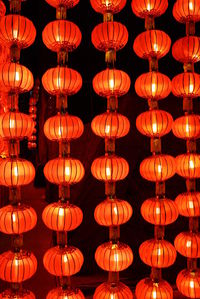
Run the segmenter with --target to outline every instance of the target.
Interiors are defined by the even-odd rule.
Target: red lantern
[[[185,296],[191,298],[200,298],[200,271],[199,269],[195,271],[189,271],[186,269],[185,269],[178,274],[176,282],[179,292],[183,294]]]
[[[150,278],[146,278],[142,280],[136,285],[136,298],[139,299],[151,299],[149,298],[156,299],[173,299],[173,290],[168,282],[161,280],[159,282],[155,282],[151,279]]]
[[[130,129],[130,123],[127,117],[124,116],[116,112],[106,112],[104,113],[96,116],[93,120],[91,124],[92,129],[95,134],[103,138],[107,138],[112,139],[119,138],[123,137],[127,135]]]
[[[6,11],[6,7],[3,1],[0,1],[0,17],[3,17],[5,15]]]
[[[81,41],[82,37],[82,35],[77,25],[76,25],[72,22],[65,20],[57,20],[47,24],[43,31],[42,36],[43,42],[46,46],[46,47],[52,51],[59,52],[59,51],[64,49],[70,52],[76,49],[79,45]]]
[[[200,95],[200,76],[199,74],[187,72],[188,73],[183,73],[176,76],[172,79],[172,93],[177,97],[181,97],[188,98],[186,97],[192,98],[199,97]]]
[[[77,183],[83,178],[85,172],[82,164],[79,160],[71,158],[56,158],[56,159],[48,161],[44,168],[44,174],[47,180],[52,183],[60,185],[65,185]]]
[[[198,192],[187,192],[178,195],[175,200],[177,206],[180,214],[185,217],[199,217],[200,215],[200,193]]]
[[[44,266],[49,273],[56,276],[71,276],[79,272],[83,264],[84,259],[82,254],[80,250],[77,248],[70,246],[61,247],[61,248],[57,246],[57,247],[50,248],[45,254],[43,260]]]
[[[140,257],[143,262],[151,267],[158,268],[164,268],[169,267],[174,264],[174,263],[176,259],[176,251],[173,245],[167,241],[163,239],[162,240],[150,239],[152,240],[148,240],[141,244],[139,248],[139,253]]]
[[[153,17],[157,17],[163,14],[166,10],[168,6],[168,0],[162,0],[164,1],[156,0],[148,0],[150,1],[142,0],[133,0],[131,6],[132,4],[132,9],[134,14],[139,17],[141,18],[145,18],[148,16]]]
[[[136,122],[136,126],[139,132],[144,135],[148,137],[152,138],[156,137],[157,138],[161,137],[167,134],[171,131],[173,120],[172,116],[168,113],[162,110],[152,110],[144,112],[137,117]]]
[[[94,177],[98,180],[100,180],[108,182],[113,182],[125,179],[129,172],[129,166],[126,160],[120,157],[113,155],[107,155],[101,157],[94,160],[91,167],[91,171]]]
[[[45,0],[48,4],[56,8],[61,7],[67,7],[65,8],[69,9],[75,6],[79,3],[80,0]]]
[[[143,74],[136,79],[135,86],[135,90],[138,96],[139,96],[146,99],[159,100],[166,98],[170,93],[171,91],[171,82],[169,78],[165,75],[162,74],[158,72],[149,72],[144,74]]]
[[[159,155],[154,155],[143,160],[141,164],[140,165],[140,172],[141,176],[147,180],[155,182],[164,181],[170,178],[175,174],[176,168],[175,160],[172,156],[161,154]]]
[[[200,38],[195,36],[186,36],[176,41],[173,45],[172,50],[172,54],[174,58],[175,59],[180,62],[183,63],[195,63],[199,61],[200,61]]]
[[[174,121],[172,131],[173,129],[173,134],[177,137],[183,139],[198,139],[200,136],[200,117],[199,115],[189,114],[191,115],[187,115],[180,117]]]
[[[117,51],[121,49],[127,44],[128,40],[128,32],[125,26],[120,23],[111,21],[109,22],[105,22],[100,24],[95,27],[92,33],[91,39],[93,44],[98,50],[103,51],[107,51],[113,49]]]
[[[60,287],[57,288],[52,290],[48,293],[46,299],[85,299],[84,295],[83,294],[80,289],[63,289]]]
[[[137,55],[141,58],[146,59],[150,59],[154,57],[158,59],[162,58],[163,57],[169,52],[171,45],[171,40],[169,36],[163,31],[157,30],[149,30],[147,31],[142,33],[137,36],[134,42],[133,47],[134,50]]]
[[[94,10],[99,13],[105,14],[106,13],[110,13],[114,14],[117,13],[123,9],[126,4],[126,0],[94,0],[90,0],[91,5]]]
[[[31,230],[34,228],[37,222],[37,215],[34,209],[30,207],[23,205],[20,204],[16,206],[9,205],[4,207],[0,209],[0,231],[6,234],[21,234]]]
[[[95,259],[99,267],[106,271],[118,272],[126,269],[132,264],[133,260],[133,254],[131,248],[127,245],[119,242],[116,244],[112,244],[112,242],[108,242],[103,244],[98,247],[95,253]]]
[[[37,267],[37,261],[35,257],[32,252],[23,251],[17,252],[15,253],[11,251],[7,251],[0,255],[0,278],[5,281],[12,283],[20,283],[30,278],[35,274]]]
[[[176,166],[177,164],[176,170],[177,174],[187,179],[192,179],[199,178],[200,176],[200,155],[199,155],[195,153],[186,153],[188,154],[183,154],[176,157]]]
[[[80,118],[68,114],[62,115],[61,116],[60,114],[53,117],[48,118],[44,126],[44,133],[46,137],[50,140],[55,141],[66,141],[66,140],[70,141],[70,140],[79,138],[82,135],[84,128],[83,124]]]
[[[130,204],[126,201],[118,199],[109,199],[109,198],[99,204],[96,208],[94,214],[96,222],[100,225],[107,226],[117,226],[121,225],[125,223],[131,218],[132,214],[132,208]]]
[[[152,198],[145,200],[141,207],[141,213],[144,219],[148,222],[154,225],[160,225],[158,226],[168,225],[174,222],[175,222],[178,217],[178,210],[175,203],[171,200],[166,198],[163,199]]]
[[[49,204],[51,205],[46,206],[42,214],[42,217],[43,221],[48,228],[55,231],[70,231],[75,229],[82,223],[83,215],[83,214],[80,208],[76,206],[69,203],[57,202],[53,203]]]
[[[189,21],[197,22],[200,21],[200,4],[198,0],[179,0],[175,2],[173,9],[173,15],[174,17],[178,22],[185,23]]]
[[[107,67],[107,69],[99,73],[94,77],[93,82],[93,87],[95,92],[100,96],[105,97],[109,97],[114,96],[119,97],[124,95],[129,91],[131,82],[129,76],[124,72],[120,70],[114,69],[108,69]]]
[[[133,299],[133,294],[129,288],[124,284],[120,282],[119,282],[115,284],[104,283],[98,286],[96,290],[95,291],[93,298],[96,299],[103,299],[101,298],[108,299],[112,299],[110,298],[117,299],[121,299],[125,298],[129,299]]]
[[[10,291],[12,290],[8,290],[4,291],[4,292],[0,294],[0,299],[6,299],[10,298],[19,299],[36,299],[35,295],[30,291],[26,290],[22,290],[15,292]]]
[[[181,232],[175,239],[174,244],[177,251],[182,255],[188,258],[192,258],[196,259],[200,257],[200,233],[186,232]]]

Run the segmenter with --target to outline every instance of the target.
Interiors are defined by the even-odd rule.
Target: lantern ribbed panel
[[[176,204],[178,208],[180,215],[184,216],[185,217],[199,217],[200,215],[200,192],[187,192],[185,193],[179,194],[176,198]]]
[[[142,299],[146,299],[153,298],[153,297],[157,299],[169,299],[173,298],[173,290],[170,284],[163,280],[159,281],[159,283],[155,283],[149,278],[145,279],[144,279],[139,282],[136,287],[136,297]]]
[[[78,289],[63,290],[62,288],[58,288],[51,290],[48,294],[46,298],[47,299],[78,299],[83,299],[85,298],[82,292]]]
[[[97,287],[97,288],[95,291],[93,298],[96,299],[102,299],[100,298],[108,299],[113,298],[111,297],[118,299],[122,299],[126,298],[133,299],[133,294],[129,288],[124,284],[120,282],[116,285],[113,286],[108,283],[104,283]]]
[[[174,58],[175,59],[180,62],[182,63],[186,63],[190,62],[195,63],[199,61],[200,61],[200,38],[195,36],[187,36],[180,39],[175,42],[172,48],[172,54]]]
[[[185,296],[191,298],[199,298],[200,296],[200,287],[199,289],[200,281],[200,271],[198,270],[194,272],[191,272],[186,269],[185,269],[178,274],[176,282],[179,292],[183,294]]]
[[[192,115],[186,115],[178,118],[174,121],[172,130],[174,135],[178,138],[189,140],[187,139],[198,139],[200,136],[200,116],[198,115],[190,114]]]
[[[182,255],[189,258],[199,258],[200,256],[200,233],[184,232],[183,232],[176,236],[174,243],[176,250]]]
[[[176,76],[172,79],[172,93],[177,97],[184,97],[195,98],[200,96],[200,75],[196,73],[183,73]]]
[[[200,4],[198,0],[179,0],[175,2],[173,9],[173,15],[174,17],[178,22],[185,23],[189,21],[196,22],[200,21]]]
[[[199,178],[200,176],[200,155],[191,153],[187,153],[187,154],[180,155],[176,157],[176,166],[177,164],[176,170],[177,174],[187,179],[192,179]]]
[[[0,294],[0,299],[16,298],[19,299],[36,299],[35,295],[30,291],[26,290],[20,291],[16,293],[17,292],[12,292],[11,290],[8,290],[4,291],[4,292]]]
[[[158,0],[149,0],[148,2],[145,0],[134,0],[136,1],[132,1],[132,7],[133,13],[137,16],[141,18],[146,18],[147,16],[156,17],[160,16],[160,15],[164,14],[168,6],[168,0],[162,0],[164,1]]]

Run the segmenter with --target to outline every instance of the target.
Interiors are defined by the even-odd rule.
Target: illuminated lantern
[[[186,115],[178,118],[174,121],[172,131],[173,129],[173,134],[177,137],[183,139],[198,139],[200,136],[200,117],[199,115],[191,114],[190,115]]]
[[[168,0],[162,0],[164,1],[156,0],[148,0],[150,1],[142,0],[133,0],[131,6],[132,4],[132,9],[134,14],[139,17],[141,18],[145,18],[149,16],[153,17],[157,17],[163,14],[166,10],[168,6]]]
[[[148,278],[145,278],[138,283],[136,287],[136,298],[139,299],[148,299],[152,298],[153,299],[173,299],[173,290],[169,283],[163,280],[161,280],[157,283],[158,282],[153,282],[152,279]]]
[[[62,288],[58,288],[51,290],[48,294],[46,298],[47,299],[85,299],[84,295],[83,294],[80,290],[76,288],[77,289],[68,289],[64,290]]]
[[[4,292],[0,294],[0,299],[6,299],[10,298],[21,299],[36,299],[35,295],[30,291],[26,290],[19,291],[15,292],[12,292],[11,290],[8,290],[4,291]]]
[[[3,17],[5,15],[6,11],[6,7],[3,1],[0,1],[0,17]]]
[[[17,158],[9,159],[9,158],[4,160],[0,163],[1,167],[0,176],[0,183],[5,186],[9,187],[26,185],[32,182],[35,176],[35,169],[32,163],[28,161],[23,159]]]
[[[172,156],[161,154],[159,155],[154,155],[143,160],[141,164],[140,165],[140,172],[141,176],[145,178],[147,180],[155,182],[164,181],[170,178],[175,174],[176,168],[175,160]]]
[[[195,153],[186,153],[188,154],[183,154],[176,157],[176,166],[177,164],[176,170],[177,174],[187,179],[191,179],[198,178],[200,177],[200,155],[199,155]]]
[[[183,270],[178,274],[176,283],[179,291],[180,292],[185,296],[191,298],[200,298],[200,270],[193,271],[189,271],[186,269],[184,270]]]
[[[121,225],[125,223],[131,218],[132,214],[132,208],[130,204],[126,201],[118,199],[110,199],[108,198],[97,206],[94,214],[96,222],[100,225],[107,226],[117,226]]]
[[[90,0],[91,5],[94,10],[99,13],[105,14],[106,13],[110,13],[114,14],[117,13],[123,9],[126,3],[126,0],[104,0],[106,1],[98,0]]]
[[[124,95],[129,91],[130,87],[130,79],[128,75],[124,72],[120,70],[114,69],[108,69],[107,67],[107,69],[99,73],[94,77],[93,82],[93,87],[95,92],[100,96],[104,97],[108,97],[112,96],[119,97]]]
[[[35,227],[37,220],[37,215],[34,209],[30,207],[21,204],[16,206],[9,205],[4,207],[0,209],[0,231],[6,234],[21,234],[31,230]]]
[[[144,112],[137,117],[136,122],[136,126],[139,132],[144,135],[151,138],[156,137],[156,138],[161,137],[167,134],[171,131],[173,120],[172,116],[168,113],[162,110],[152,110]]]
[[[200,95],[200,75],[195,73],[191,73],[189,72],[187,73],[183,73],[176,76],[172,79],[172,93],[177,97],[188,97],[192,98],[199,97]]]
[[[83,177],[85,172],[82,164],[79,160],[71,158],[56,158],[56,159],[48,161],[44,168],[44,174],[48,181],[55,184],[62,184],[64,185],[78,183]]]
[[[116,112],[106,112],[104,113],[96,116],[92,121],[91,126],[93,131],[96,135],[101,137],[104,138],[111,138],[109,139],[119,138],[123,137],[127,135],[130,129],[130,123],[127,117],[124,116]]]
[[[43,260],[44,266],[49,273],[56,276],[70,276],[75,274],[80,271],[81,268],[84,260],[81,252],[79,249],[72,246],[58,247],[59,246],[51,248],[45,253]]]
[[[169,36],[164,32],[159,30],[149,30],[142,33],[137,36],[134,42],[133,47],[134,50],[137,55],[138,56],[143,59],[149,59],[153,57],[159,59],[163,57],[169,52],[171,45],[171,40]]]
[[[63,115],[58,115],[48,118],[44,126],[44,133],[45,135],[48,139],[53,141],[70,140],[79,138],[82,134],[84,129],[83,123],[82,122],[78,117],[67,114]]]
[[[161,200],[156,198],[151,198],[146,200],[145,200],[141,207],[141,213],[144,219],[148,222],[152,224],[161,226],[166,225],[168,225],[174,222],[175,222],[178,217],[178,210],[175,203],[172,200],[165,198]]]
[[[185,23],[189,21],[197,22],[200,21],[200,4],[198,0],[179,0],[175,2],[173,9],[173,15],[174,17],[178,22]]]
[[[122,158],[114,155],[109,156],[108,154],[107,156],[103,156],[94,160],[91,167],[91,171],[93,175],[96,179],[104,181],[111,182],[122,180],[128,175],[129,171],[129,166],[125,159]]]
[[[103,298],[107,299],[111,298],[118,299],[128,298],[129,299],[133,299],[133,294],[129,288],[124,284],[120,282],[116,283],[118,284],[113,284],[113,285],[108,283],[104,283],[97,287],[97,288],[95,291],[93,298],[95,299],[99,299]]]
[[[174,244],[177,251],[182,255],[186,257],[195,259],[200,257],[200,233],[185,232],[181,232],[175,239]]]
[[[55,202],[45,207],[44,212],[43,210],[42,217],[43,221],[48,228],[55,231],[70,231],[76,229],[81,223],[83,218],[83,214],[80,208],[76,206],[69,203]]]
[[[78,4],[80,0],[45,0],[48,4],[56,8],[58,7],[62,7],[62,6],[67,8],[68,9],[69,9],[73,7]]]
[[[53,51],[57,52],[63,49],[65,49],[69,52],[75,50],[80,44],[82,37],[80,30],[77,25],[76,25],[72,22],[65,20],[57,20],[47,24],[43,31],[42,36],[43,41],[47,48]]]
[[[46,71],[42,78],[42,83],[46,91],[52,95],[57,95],[62,94],[69,95],[73,95],[79,91],[82,86],[82,79],[80,74],[76,71],[70,68],[57,66],[56,68],[52,68]]]
[[[95,27],[92,33],[91,39],[93,44],[98,50],[106,52],[107,50],[114,49],[117,51],[121,49],[127,44],[128,40],[128,32],[125,26],[120,23],[116,22],[105,22],[100,24]]]
[[[174,58],[175,59],[180,62],[183,63],[189,63],[187,62],[194,63],[200,61],[200,38],[195,36],[187,36],[180,39],[175,42],[172,48],[172,54]]]
[[[99,267],[106,271],[118,272],[126,269],[132,264],[133,260],[133,254],[131,248],[127,245],[119,242],[116,244],[112,244],[112,242],[108,242],[103,244],[98,247],[95,253],[95,259]]]
[[[0,278],[5,281],[12,283],[20,283],[30,278],[35,274],[37,267],[37,261],[33,253],[27,251],[23,251],[17,252],[15,253],[11,251],[3,252],[0,256],[0,267],[1,269],[0,274]]]
[[[170,93],[171,91],[171,82],[169,78],[165,75],[158,72],[149,72],[139,76],[136,80],[135,85],[135,90],[138,96],[139,96],[146,99],[159,100],[166,98]]]
[[[162,240],[151,239],[151,240],[144,241],[139,248],[139,253],[140,257],[144,263],[152,267],[157,268],[164,268],[169,267],[174,264],[174,263],[176,259],[176,251],[173,245],[167,241],[162,239]]]
[[[175,200],[177,206],[180,214],[185,217],[199,217],[200,215],[200,193],[198,192],[187,192],[178,195]]]

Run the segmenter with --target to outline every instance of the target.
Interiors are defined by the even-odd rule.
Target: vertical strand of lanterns
[[[30,136],[33,131],[34,125],[32,120],[29,116],[19,112],[18,105],[19,94],[32,90],[33,84],[33,77],[31,72],[25,67],[19,63],[21,49],[28,47],[34,42],[36,35],[36,31],[32,22],[28,19],[20,15],[21,9],[21,0],[10,0],[10,14],[5,16],[0,19],[0,39],[3,45],[10,49],[10,61],[0,65],[0,87],[1,91],[7,99],[7,103],[6,112],[0,115],[0,137],[4,139],[8,144],[8,157],[1,162],[0,175],[0,184],[9,187],[9,196],[10,204],[0,209],[0,231],[11,236],[11,250],[0,255],[0,278],[10,283],[10,288],[1,294],[1,298],[17,298],[36,299],[33,293],[23,289],[22,283],[33,276],[37,268],[37,260],[32,252],[23,249],[23,233],[30,231],[36,224],[37,220],[37,216],[34,210],[30,207],[21,203],[21,186],[28,184],[34,179],[35,173],[34,167],[30,162],[19,157],[20,151],[20,140]]]
[[[103,226],[109,227],[109,242],[103,244],[98,247],[95,254],[95,258],[98,266],[104,270],[109,272],[108,281],[100,285],[96,290],[93,298],[97,299],[104,298],[134,298],[131,290],[125,285],[119,281],[119,272],[124,270],[132,264],[133,260],[133,254],[131,248],[127,245],[120,242],[120,226],[128,221],[132,215],[132,207],[128,202],[117,198],[116,193],[116,182],[123,179],[128,175],[129,167],[125,159],[118,157],[115,153],[115,140],[128,134],[130,126],[129,121],[126,117],[118,113],[118,97],[127,93],[130,87],[130,77],[124,72],[115,68],[116,56],[116,51],[124,47],[128,40],[128,33],[126,27],[120,23],[113,21],[113,15],[121,10],[126,5],[126,0],[91,0],[91,4],[94,10],[102,14],[104,22],[96,26],[92,33],[92,42],[97,49],[105,52],[105,59],[107,66],[105,70],[97,74],[93,80],[93,88],[98,95],[107,98],[107,111],[104,113],[95,117],[91,124],[93,132],[97,135],[105,139],[105,156],[96,159],[92,164],[91,170],[94,177],[97,179],[105,182],[105,187],[106,199],[97,206],[94,213],[96,222]]]
[[[176,251],[172,244],[164,240],[165,230],[165,226],[174,222],[178,216],[178,212],[175,203],[170,199],[166,198],[165,187],[165,181],[170,178],[175,174],[175,161],[173,157],[162,153],[161,148],[161,137],[167,134],[171,131],[173,120],[171,115],[163,110],[159,110],[158,101],[168,96],[171,91],[171,82],[169,78],[158,71],[158,60],[168,53],[171,45],[171,41],[168,35],[164,32],[159,30],[155,30],[155,18],[163,14],[169,5],[167,0],[158,1],[152,0],[146,1],[136,0],[132,2],[132,9],[135,15],[145,19],[145,24],[146,32],[141,33],[135,40],[133,48],[138,57],[149,60],[149,72],[138,77],[135,84],[135,88],[136,92],[139,96],[148,100],[149,111],[143,113],[139,115],[136,121],[136,125],[141,134],[151,138],[151,150],[152,156],[143,160],[140,166],[140,173],[143,178],[150,181],[155,182],[155,197],[145,200],[141,208],[141,214],[146,221],[154,225],[154,239],[149,240],[142,243],[139,249],[140,258],[146,264],[151,267],[151,273],[150,278],[143,279],[136,285],[136,295],[137,299],[164,298],[173,298],[173,292],[172,288],[168,282],[162,279],[162,269],[170,266],[175,262],[176,256]]]
[[[72,51],[78,47],[81,41],[81,33],[78,27],[73,23],[66,20],[66,13],[68,9],[76,5],[79,1],[62,1],[47,0],[49,4],[56,7],[56,15],[57,19],[46,26],[42,34],[44,44],[51,50],[57,53],[57,58],[58,66],[46,71],[42,78],[42,83],[46,91],[52,95],[56,95],[56,101],[57,115],[48,119],[44,126],[44,133],[48,139],[59,143],[59,157],[50,161],[45,165],[44,172],[46,179],[50,182],[59,185],[59,200],[47,206],[44,210],[42,216],[44,222],[47,227],[57,233],[57,246],[49,249],[45,254],[43,260],[44,266],[48,272],[58,278],[58,287],[50,291],[47,296],[46,299],[57,298],[74,298],[78,299],[85,298],[82,292],[77,288],[73,288],[70,277],[80,271],[83,263],[83,255],[79,249],[68,244],[68,232],[74,230],[81,224],[83,217],[81,209],[70,202],[70,185],[78,182],[84,177],[84,167],[80,161],[71,157],[70,152],[70,145],[71,141],[81,136],[83,132],[83,123],[79,118],[68,114],[68,96],[72,95],[78,92],[82,85],[82,79],[80,74],[76,71],[68,67],[68,53]]]
[[[182,270],[178,275],[176,283],[179,291],[184,295],[190,298],[200,298],[200,270],[197,265],[197,259],[200,258],[200,243],[199,222],[200,210],[199,212],[200,200],[200,193],[196,191],[196,179],[200,177],[200,155],[196,153],[196,141],[200,136],[200,116],[194,113],[193,104],[193,99],[200,96],[200,75],[194,72],[194,63],[200,61],[200,38],[195,36],[195,22],[200,21],[200,2],[193,0],[179,0],[174,4],[173,15],[177,21],[186,24],[186,36],[176,41],[172,49],[172,54],[175,59],[183,64],[184,72],[174,77],[172,81],[172,91],[174,95],[183,99],[183,108],[184,116],[177,118],[173,125],[173,132],[175,136],[186,141],[186,145],[187,153],[180,155],[176,157],[177,170],[177,174],[186,179],[187,192],[177,195],[176,202],[181,216],[188,217],[189,221],[189,231],[180,233],[175,239],[175,248],[180,254],[187,258],[187,269]]]

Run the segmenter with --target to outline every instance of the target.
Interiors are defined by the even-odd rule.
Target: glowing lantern
[[[156,17],[157,17],[163,14],[166,10],[168,6],[168,0],[162,0],[164,1],[156,0],[137,0],[133,0],[131,6],[132,4],[132,9],[134,14],[137,16],[141,18],[146,18],[147,16]]]
[[[193,271],[189,271],[185,269],[178,274],[176,282],[177,287],[179,291],[180,292],[185,296],[191,298],[200,298],[200,270]]]
[[[198,192],[187,192],[178,195],[175,200],[177,206],[180,214],[185,217],[199,217],[200,215],[200,193]]]
[[[172,83],[172,93],[177,97],[188,97],[192,98],[199,97],[200,95],[200,75],[195,73],[191,73],[190,72],[186,73],[183,73],[178,75],[173,78]]]
[[[126,298],[133,299],[133,294],[129,288],[125,285],[123,283],[119,282],[120,283],[114,284],[112,285],[108,283],[104,283],[97,287],[97,288],[95,291],[93,298],[96,299],[106,298],[106,299],[110,298],[111,299],[119,299]]]
[[[153,282],[152,279],[148,278],[142,280],[137,284],[136,289],[136,298],[139,299],[150,299],[148,298],[155,299],[173,299],[173,290],[169,283],[163,280],[161,280],[157,283],[158,282]]]
[[[188,154],[183,154],[176,157],[176,163],[177,167],[176,170],[177,174],[187,179],[187,178],[190,179],[199,178],[200,176],[200,155],[193,153],[186,153]]]
[[[30,291],[26,290],[22,290],[15,292],[10,291],[12,290],[8,290],[4,291],[4,292],[0,294],[0,299],[16,298],[17,299],[36,299],[35,295]]]
[[[189,21],[197,22],[200,21],[200,4],[198,0],[179,0],[175,2],[173,9],[173,15],[174,17],[178,22],[185,23]]]
[[[56,8],[58,7],[62,7],[62,6],[67,8],[67,9],[71,8],[75,6],[79,3],[80,0],[45,0],[48,4]]]
[[[114,14],[117,13],[123,9],[126,3],[126,0],[94,0],[90,0],[91,5],[94,10],[99,13],[105,14],[106,13],[110,13]]]
[[[77,289],[68,289],[64,290],[60,287],[57,288],[52,290],[48,293],[46,299],[85,299],[84,295],[83,294],[80,290],[76,288]]]
[[[199,258],[200,256],[200,233],[185,232],[181,232],[175,239],[174,244],[177,251],[182,255],[189,258]]]
[[[187,36],[180,39],[175,42],[172,48],[172,54],[174,58],[175,59],[180,62],[183,63],[189,63],[187,62],[195,63],[199,61],[200,61],[200,38],[195,36]]]
[[[192,114],[190,115],[186,115],[178,118],[174,121],[172,131],[173,129],[173,134],[177,137],[183,139],[196,139],[200,137],[200,119],[199,115]]]

